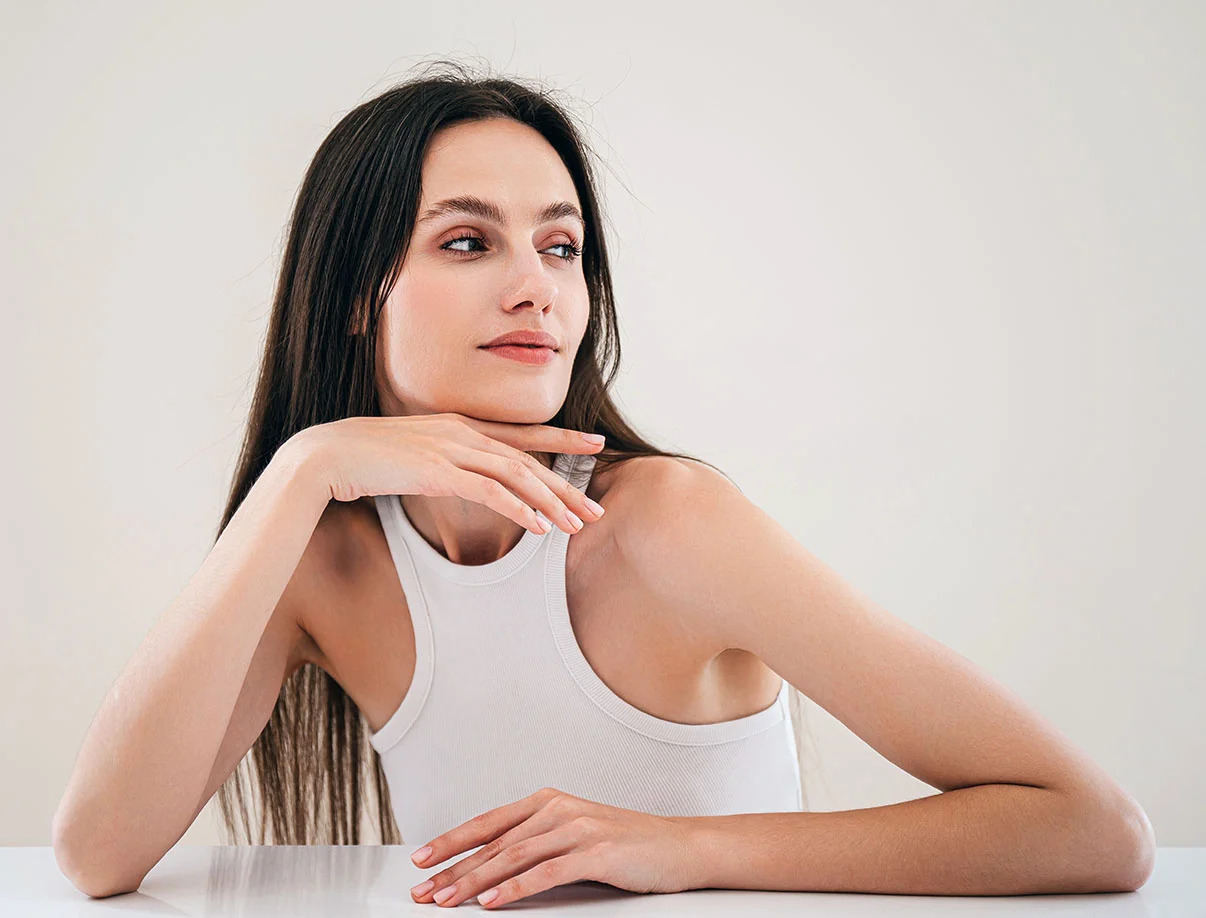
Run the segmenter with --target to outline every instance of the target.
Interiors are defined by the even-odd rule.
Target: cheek
[[[589,300],[587,294],[583,292],[581,299],[575,306],[574,316],[572,322],[572,332],[573,340],[579,342],[579,347],[582,339],[585,334],[589,321]]]
[[[459,299],[457,289],[452,285],[437,278],[411,279],[402,290],[395,306],[401,325],[428,327],[439,325],[438,318],[442,315],[450,312],[450,304],[455,304]]]
[[[446,283],[412,280],[404,286],[400,283],[392,293],[389,304],[388,340],[381,341],[388,355],[389,375],[394,387],[404,399],[424,401],[439,397],[442,392],[464,378],[466,359],[465,348],[477,329],[457,303],[465,301],[465,293]]]
[[[393,320],[393,330],[399,346],[407,351],[420,348],[424,345],[443,345],[446,350],[456,339],[464,337],[469,321],[469,304],[478,302],[475,291],[466,288],[463,282],[458,283],[448,272],[412,270],[403,274],[391,295],[389,306]]]

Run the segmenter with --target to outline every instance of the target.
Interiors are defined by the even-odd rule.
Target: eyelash
[[[476,252],[452,249],[448,248],[451,244],[462,241],[471,240],[479,242],[483,241],[480,236],[470,235],[461,235],[442,244],[440,248],[448,251],[455,255],[465,257],[477,254]],[[567,256],[555,256],[568,263],[573,261],[581,256],[583,250],[574,242],[569,243],[560,243],[554,246],[568,248],[571,254]]]

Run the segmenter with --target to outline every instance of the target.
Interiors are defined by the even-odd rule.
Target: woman
[[[607,393],[618,367],[619,341],[598,196],[579,131],[549,94],[514,80],[476,78],[454,71],[409,81],[352,110],[321,144],[296,202],[240,466],[213,551],[119,676],[90,729],[54,821],[54,849],[65,874],[92,896],[134,889],[217,791],[229,833],[253,834],[239,763],[249,760],[263,813],[259,842],[357,844],[370,796],[383,841],[430,841],[430,867],[474,846],[482,849],[415,888],[416,901],[454,905],[499,886],[490,908],[580,878],[651,893],[701,887],[983,894],[1134,888],[1151,871],[1151,828],[1137,803],[1054,729],[965,659],[893,618],[847,586],[706,463],[656,449],[628,426]],[[896,764],[947,794],[853,813],[806,814],[787,703],[789,687],[814,699]]]

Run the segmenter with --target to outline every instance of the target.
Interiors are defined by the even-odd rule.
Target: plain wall
[[[292,199],[317,145],[343,114],[432,57],[488,61],[495,70],[544,80],[575,98],[601,158],[625,359],[616,394],[635,425],[661,445],[710,459],[803,544],[885,608],[966,656],[1012,688],[1116,778],[1149,812],[1161,845],[1206,845],[1203,518],[1206,260],[1206,6],[1136,2],[748,3],[715,17],[690,4],[284,4],[8,4],[0,13],[3,336],[3,631],[0,844],[49,845],[51,818],[92,715],[125,662],[210,549],[240,442]],[[812,704],[806,778],[816,810],[877,806],[933,793]],[[217,842],[211,803],[183,841]]]

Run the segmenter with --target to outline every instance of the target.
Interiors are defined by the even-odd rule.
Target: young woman
[[[292,218],[250,424],[214,549],[120,674],[90,728],[54,822],[54,849],[65,874],[91,896],[133,890],[217,791],[229,833],[251,839],[251,809],[260,809],[259,842],[358,844],[370,801],[382,841],[430,842],[429,867],[476,846],[481,849],[414,890],[416,901],[454,905],[499,886],[492,907],[561,883],[590,879],[645,893],[702,887],[970,894],[1120,890],[1140,885],[1152,867],[1151,827],[1138,804],[1059,733],[972,663],[886,613],[840,580],[708,464],[651,446],[626,423],[609,395],[620,351],[599,199],[579,129],[549,93],[514,80],[473,77],[453,69],[400,85],[349,112],[321,145],[304,179]],[[887,807],[840,813],[805,812],[788,690],[809,695],[890,760],[944,793]],[[237,765],[249,762],[250,800]]]

